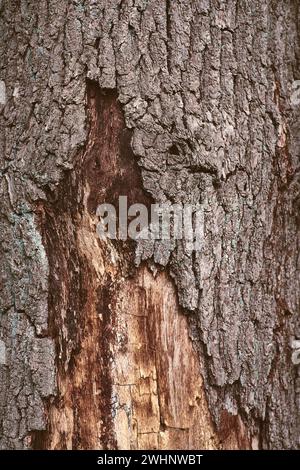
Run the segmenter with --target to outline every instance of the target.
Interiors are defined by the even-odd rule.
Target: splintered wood
[[[187,318],[180,312],[177,302],[175,289],[167,273],[159,273],[155,279],[146,268],[141,268],[135,278],[126,282],[117,296],[116,309],[116,337],[120,340],[114,344],[113,353],[114,358],[112,371],[114,412],[114,426],[118,447],[124,449],[132,448],[143,449],[191,449],[215,447],[214,433],[204,395],[198,360],[189,337]]]
[[[152,203],[142,189],[141,177],[130,146],[130,137],[114,92],[102,92],[93,84],[88,87],[88,102],[90,129],[87,145],[78,158],[74,171],[69,173],[58,189],[53,201],[39,207],[41,229],[49,260],[51,289],[49,298],[50,332],[56,342],[57,360],[57,396],[48,402],[48,431],[35,438],[35,447],[56,449],[177,449],[237,448],[249,446],[246,441],[241,444],[240,439],[245,433],[241,420],[224,415],[219,434],[215,430],[208,408],[201,376],[199,358],[189,334],[188,318],[180,308],[174,283],[166,271],[157,271],[155,276],[145,264],[137,268],[134,263],[134,246],[128,242],[100,240],[96,231],[97,221],[96,213],[97,205],[103,202],[115,203],[120,195],[127,195],[129,202]]]

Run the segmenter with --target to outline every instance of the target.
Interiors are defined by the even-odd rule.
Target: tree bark
[[[44,448],[49,449],[299,449],[300,402],[299,342],[300,338],[299,218],[300,198],[299,155],[300,100],[297,93],[300,78],[299,3],[292,0],[168,0],[58,1],[4,0],[0,2],[1,26],[0,117],[1,210],[0,215],[0,449]],[[117,203],[119,195],[127,195],[129,204],[160,202],[202,204],[205,208],[202,250],[190,253],[180,241],[173,245],[157,241],[152,245],[100,240],[96,232],[98,203]]]

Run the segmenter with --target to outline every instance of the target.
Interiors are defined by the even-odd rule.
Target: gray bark
[[[158,243],[150,249],[138,251],[138,261],[148,261],[169,271],[175,282],[180,305],[188,316],[191,336],[196,344],[210,413],[217,433],[221,434],[228,425],[228,416],[239,417],[245,428],[251,448],[299,448],[300,388],[300,370],[292,360],[292,341],[300,337],[299,308],[299,211],[300,203],[299,148],[300,105],[293,97],[295,80],[300,80],[299,41],[299,3],[291,0],[210,0],[152,1],[143,0],[97,1],[67,0],[17,1],[0,1],[1,25],[0,117],[1,121],[0,184],[1,207],[0,218],[1,259],[0,270],[0,449],[36,447],[48,431],[48,411],[59,392],[57,372],[60,366],[51,315],[60,316],[59,308],[51,313],[51,297],[56,273],[59,282],[63,281],[51,260],[51,239],[61,255],[40,215],[46,206],[51,211],[62,184],[73,185],[77,174],[86,174],[77,157],[87,146],[91,121],[88,113],[87,86],[94,86],[103,91],[116,90],[127,128],[132,134],[131,147],[141,171],[143,190],[157,202],[206,202],[205,231],[202,251],[190,255],[180,244],[171,249]],[[69,191],[67,213],[77,209],[76,195]]]

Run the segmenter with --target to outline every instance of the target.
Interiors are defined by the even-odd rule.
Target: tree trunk
[[[277,449],[299,448],[300,388],[300,345],[299,210],[300,206],[299,139],[300,114],[299,3],[292,0],[112,0],[59,0],[1,0],[1,70],[0,81],[1,141],[0,377],[0,448],[5,449]],[[128,204],[143,203],[148,207],[155,202],[201,204],[205,209],[201,250],[189,252],[182,240],[170,245],[158,240],[152,245],[119,240],[100,240],[96,233],[98,204],[105,202],[116,205],[120,195],[128,195]]]

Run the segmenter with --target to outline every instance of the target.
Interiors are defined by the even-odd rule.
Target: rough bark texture
[[[0,303],[0,448],[299,448],[300,404],[300,371],[292,360],[292,341],[300,336],[299,311],[299,213],[300,201],[299,146],[300,106],[291,100],[294,81],[300,79],[298,2],[290,0],[197,0],[41,1],[1,1],[1,58],[0,95],[1,125]],[[101,202],[114,202],[119,194],[127,194],[132,202],[200,202],[206,207],[203,248],[192,256],[181,243],[171,247],[158,242],[152,246],[100,242],[96,235],[95,208]]]

